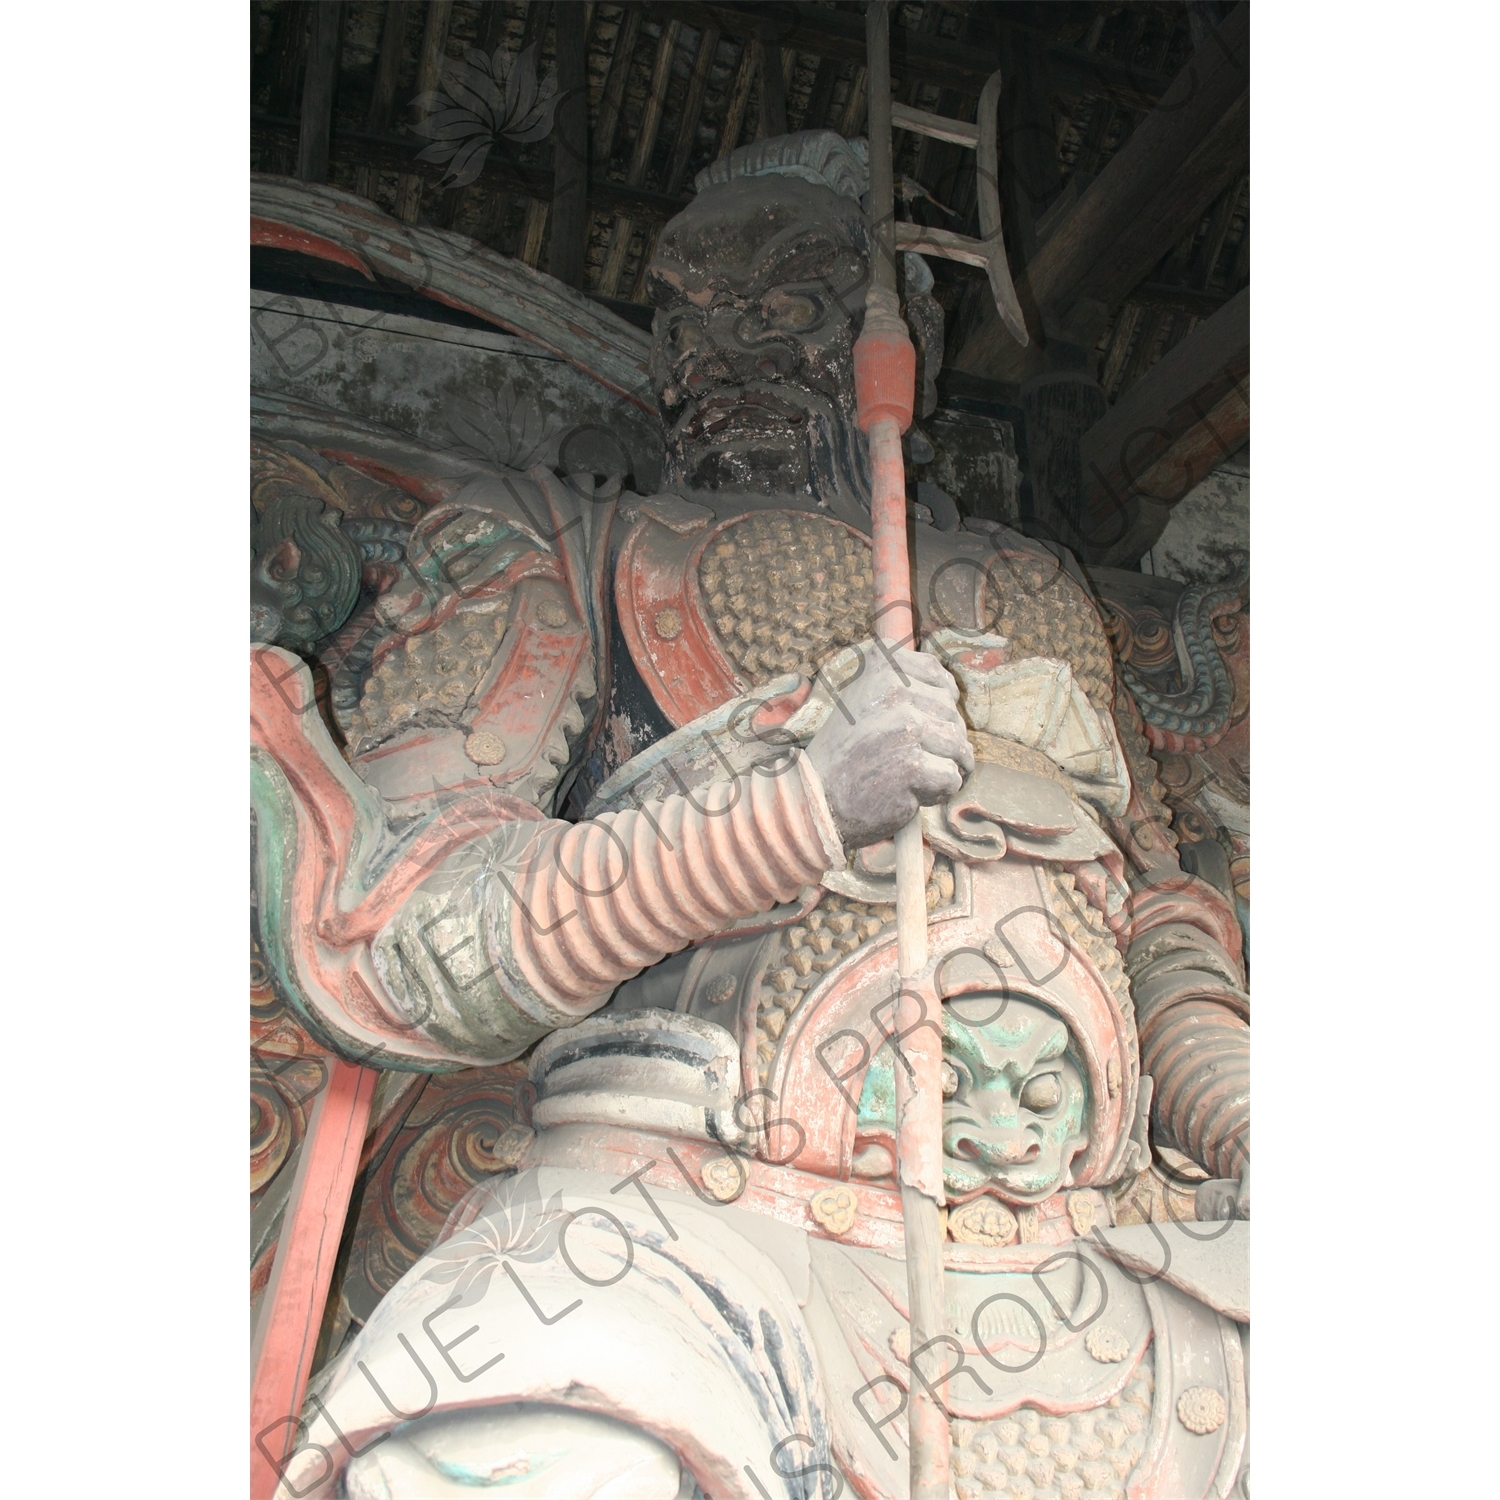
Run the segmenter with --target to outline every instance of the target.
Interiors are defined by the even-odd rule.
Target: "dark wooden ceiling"
[[[403,220],[447,227],[566,279],[641,321],[643,272],[662,224],[689,201],[696,171],[738,144],[790,130],[825,127],[855,136],[865,129],[863,4],[546,3],[542,0],[386,3],[382,0],[260,0],[252,6],[252,168],[315,177],[368,197]],[[973,120],[982,82],[997,65],[1006,71],[1000,128],[1007,243],[1017,281],[1042,244],[1069,229],[1081,199],[1186,70],[1233,7],[1212,0],[1020,3],[928,0],[891,6],[894,98],[934,113]],[[1183,191],[1140,209],[1153,222],[1126,271],[1130,285],[1099,300],[1077,335],[1111,404],[1248,282],[1248,136],[1240,124]],[[478,179],[462,188],[442,186],[444,168],[415,159],[427,141],[412,132],[414,96],[439,86],[442,63],[474,48],[517,55],[534,42],[543,78],[556,67],[558,27],[581,30],[587,95],[587,202],[581,214],[582,272],[568,273],[566,251],[553,243],[558,152],[555,135],[524,146],[497,140]],[[977,234],[973,152],[905,132],[897,136],[897,170],[931,198],[912,193],[903,212],[926,222]],[[982,333],[987,293],[980,271],[935,261],[939,296],[948,312],[948,365],[1010,380],[1028,374],[989,357]]]

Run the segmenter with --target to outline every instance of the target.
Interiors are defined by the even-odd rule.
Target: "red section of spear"
[[[907,507],[904,467],[900,439],[913,417],[916,354],[894,293],[873,285],[867,294],[865,327],[853,350],[859,425],[868,437],[873,478],[872,519],[877,631],[889,644],[915,646],[906,527]]]

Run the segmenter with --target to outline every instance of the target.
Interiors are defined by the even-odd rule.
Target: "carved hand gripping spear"
[[[899,309],[895,258],[897,244],[986,266],[1002,320],[1023,345],[1028,338],[1009,273],[1000,226],[995,141],[999,72],[985,86],[976,127],[903,109],[902,127],[975,146],[979,154],[982,243],[944,232],[936,235],[894,221],[888,14],[886,0],[872,0],[867,9],[869,201],[875,244],[864,326],[854,349],[859,428],[867,435],[873,476],[872,518],[876,627],[884,642],[904,646],[917,644],[906,527],[907,507],[901,437],[912,421],[915,395],[915,351]],[[940,1017],[927,1017],[915,981],[929,962],[921,812],[895,834],[898,962],[901,990],[897,1008],[898,1043],[909,1066],[895,1068],[898,1119],[897,1159],[905,1238],[912,1366],[923,1346],[945,1332],[942,1244],[942,1049]],[[949,1427],[943,1406],[913,1374],[907,1381],[911,1500],[950,1500]]]

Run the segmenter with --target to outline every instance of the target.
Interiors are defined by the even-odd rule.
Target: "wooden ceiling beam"
[[[859,15],[804,3],[753,4],[704,3],[700,0],[647,0],[640,8],[650,15],[676,17],[697,28],[716,23],[725,34],[747,37],[814,55],[863,65],[866,59],[864,19]],[[997,19],[996,28],[1035,38],[1046,53],[1050,86],[1062,93],[1103,94],[1138,110],[1151,110],[1172,81],[1114,58],[1059,45],[1035,28]],[[973,48],[893,24],[890,37],[891,68],[899,84],[915,78],[977,96],[994,67],[992,60]]]
[[[286,0],[275,13],[265,66],[270,79],[268,113],[279,116],[291,116],[297,108],[302,93],[302,74],[306,53],[309,16],[312,0]]]
[[[756,139],[777,137],[787,133],[785,77],[783,70],[783,50],[774,42],[756,38],[753,43],[759,80],[760,105],[756,131]]]
[[[1137,128],[1051,232],[1016,281],[1029,322],[1037,320],[1030,349],[1019,349],[990,305],[953,361],[955,368],[1019,382],[1045,366],[1047,343],[1061,340],[1089,349],[1098,340],[1107,319],[1248,164],[1249,70],[1249,6],[1241,3],[1193,55],[1156,108]]]
[[[1127,302],[1142,308],[1153,308],[1200,318],[1210,317],[1229,301],[1229,295],[1191,286],[1177,286],[1154,281],[1143,283],[1132,290]]]
[[[548,261],[548,272],[566,285],[581,289],[586,285],[585,264],[591,218],[588,203],[589,179],[589,147],[587,77],[588,30],[593,18],[589,16],[582,27],[563,22],[555,27],[555,63],[560,101],[554,114],[552,230]],[[528,206],[527,230],[523,235],[523,260],[529,251],[534,257],[526,263],[536,265],[548,206],[534,196]]]
[[[391,128],[397,77],[403,49],[406,14],[406,0],[390,0],[383,18],[382,33],[370,103],[366,114],[365,129],[372,134],[384,134]],[[378,179],[369,168],[362,167],[357,170],[355,189],[359,195],[374,200]]]
[[[750,92],[755,78],[755,47],[748,38],[743,44],[740,58],[728,97],[716,156],[725,155],[737,146],[741,135]]]
[[[372,93],[365,121],[366,132],[384,136],[392,127],[396,89],[404,50],[408,0],[389,0],[383,16],[381,38]],[[362,196],[373,199],[375,191],[375,178],[368,168],[361,168],[357,176],[356,191]],[[490,10],[501,10],[500,0],[490,0]]]
[[[1135,347],[1126,363],[1117,394],[1122,397],[1151,366],[1165,326],[1164,354],[1171,347],[1178,332],[1177,321],[1194,315],[1174,305],[1165,305],[1159,300],[1144,303],[1146,309]],[[1161,284],[1170,288],[1182,285],[1198,226],[1194,225],[1162,265]]]
[[[1129,567],[1150,549],[1165,526],[1172,507],[1249,438],[1250,296],[1248,287],[1191,332],[1127,390],[1105,416],[1082,436],[1086,551],[1092,561]]]
[[[545,35],[552,9],[551,0],[528,0],[521,45],[521,51],[534,44],[540,44]]]
[[[1215,205],[1208,229],[1189,269],[1189,284],[1201,290],[1208,288],[1222,251],[1234,213],[1248,179],[1248,172],[1243,172]]]
[[[868,75],[867,68],[861,63],[856,69],[838,126],[839,132],[848,139],[863,133],[867,110],[867,97]]]
[[[638,186],[643,182],[655,149],[661,126],[674,55],[681,28],[681,22],[673,21],[665,25],[658,40],[649,89],[628,172],[630,186]]]
[[[534,268],[541,256],[541,237],[546,234],[547,216],[553,208],[549,198],[529,198],[520,225],[520,238],[516,243],[516,259]],[[525,25],[520,36],[520,52],[534,45],[539,53],[552,15],[552,0],[528,0]],[[436,217],[439,228],[450,229],[458,213],[459,201],[469,191],[468,187],[451,187],[444,195]],[[554,171],[552,189],[556,193],[556,176]]]
[[[818,65],[801,125],[802,129],[825,129],[832,102],[833,88],[839,72],[843,65],[837,58],[822,57]]]
[[[643,182],[655,149],[663,115],[674,55],[682,23],[672,19],[664,25],[658,39],[650,83],[642,119],[633,148],[627,179],[627,185],[634,189]],[[634,230],[633,218],[628,215],[618,215],[614,224],[598,288],[600,295],[613,298],[618,290],[619,280]]]
[[[644,10],[640,5],[627,5],[618,27],[613,51],[592,134],[592,154],[594,162],[607,162],[613,154],[620,113]]]
[[[480,0],[478,7],[480,19],[477,35],[477,46],[488,56],[492,56],[503,40],[508,19],[505,0]]]
[[[453,4],[453,0],[427,0],[415,91],[416,97],[439,88]],[[395,216],[407,224],[415,223],[419,213],[423,181],[422,173],[404,172],[399,180],[395,208]]]

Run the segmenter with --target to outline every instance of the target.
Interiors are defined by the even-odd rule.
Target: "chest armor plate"
[[[839,649],[872,634],[873,581],[869,537],[831,518],[794,511],[755,511],[716,521],[708,510],[668,496],[644,502],[617,563],[616,592],[622,634],[640,673],[665,716],[678,728],[739,694],[791,671],[810,676]]]
[[[673,727],[680,727],[735,696],[791,671],[810,676],[840,648],[873,635],[874,588],[869,537],[832,517],[793,510],[761,509],[717,520],[709,509],[668,495],[642,501],[617,563],[616,596],[624,641],[654,699]],[[942,625],[1000,633],[1010,639],[1013,657],[1040,656],[1067,660],[1095,708],[1108,714],[1113,704],[1114,671],[1107,637],[1087,592],[1050,553],[1018,534],[1006,532],[988,540],[968,533],[939,533],[918,527],[916,539],[917,598],[923,626]]]

